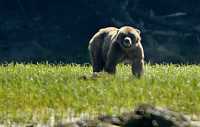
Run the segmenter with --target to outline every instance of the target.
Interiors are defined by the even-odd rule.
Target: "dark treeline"
[[[89,40],[96,31],[100,28],[108,26],[114,26],[119,27],[125,25],[137,26],[142,32],[142,42],[144,47],[146,60],[155,63],[200,63],[200,0],[165,0],[167,1],[156,0],[152,1],[148,0],[61,0],[57,1],[53,0],[0,0],[0,62],[8,62],[12,61],[27,62],[39,62],[44,61],[69,63],[73,62],[78,63],[89,62],[87,47]]]

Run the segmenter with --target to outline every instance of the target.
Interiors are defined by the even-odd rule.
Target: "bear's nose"
[[[125,36],[124,41],[125,44],[130,46],[132,42],[131,43],[131,38],[130,37],[126,37]]]

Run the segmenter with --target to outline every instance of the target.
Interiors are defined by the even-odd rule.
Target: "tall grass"
[[[36,65],[30,64],[10,64],[9,66],[0,66],[0,122],[3,123],[7,121],[16,122],[43,122],[48,121],[53,113],[57,121],[58,120],[67,117],[71,112],[78,114],[85,112],[93,114],[100,113],[117,114],[124,110],[130,110],[137,105],[141,103],[149,103],[154,105],[167,107],[171,109],[189,114],[193,114],[200,115],[200,66],[194,65],[145,65],[145,74],[140,80],[131,75],[130,66],[120,65],[118,66],[116,75],[103,74],[96,78],[91,78],[91,73],[92,69],[91,66],[69,65],[56,65],[40,64]],[[87,78],[82,78],[85,74]]]

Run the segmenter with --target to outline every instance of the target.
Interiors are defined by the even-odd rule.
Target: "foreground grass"
[[[61,119],[64,117],[68,117],[69,112],[80,113],[85,112],[93,114],[97,113],[109,113],[116,114],[120,112],[120,110],[125,109],[129,110],[138,104],[143,103],[149,103],[170,108],[176,111],[180,111],[189,114],[193,114],[200,115],[200,66],[192,65],[185,65],[181,66],[171,65],[146,65],[145,75],[141,79],[137,79],[132,76],[130,71],[130,67],[122,65],[118,66],[118,73],[114,76],[104,74],[97,78],[86,79],[80,78],[84,75],[91,75],[91,67],[74,65],[67,65],[63,66],[57,65],[43,65],[45,64],[34,65],[30,64],[26,65],[20,64],[14,65],[0,66],[0,122],[3,123],[9,120],[12,122],[22,122],[26,123],[31,122],[43,122],[48,121],[53,114],[56,119]]]

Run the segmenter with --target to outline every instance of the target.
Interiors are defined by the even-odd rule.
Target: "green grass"
[[[188,114],[193,114],[200,115],[200,66],[194,65],[184,65],[180,66],[174,65],[145,65],[145,74],[141,79],[137,79],[132,76],[129,66],[119,65],[118,70],[116,75],[103,74],[99,77],[95,79],[91,78],[85,80],[81,78],[84,74],[90,77],[92,69],[90,66],[68,65],[63,66],[59,65],[37,64],[39,65],[27,64],[28,65],[20,64],[15,65],[11,64],[9,66],[0,66],[0,123],[4,123],[8,121],[24,123],[35,122],[43,122],[48,121],[53,114],[57,120],[67,116],[72,111],[77,114],[84,112],[93,114],[98,113],[118,114],[121,110],[125,109],[129,110],[141,103],[149,103],[158,106],[162,106]]]

